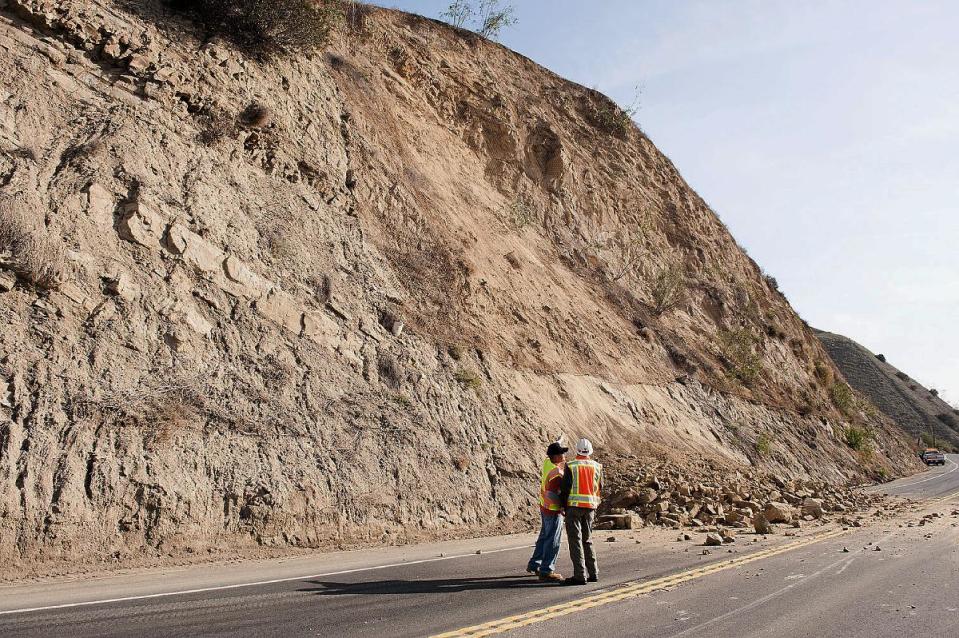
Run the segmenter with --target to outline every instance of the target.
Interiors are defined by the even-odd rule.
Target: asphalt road
[[[959,636],[959,549],[959,516],[951,516],[959,501],[941,498],[959,491],[959,466],[954,455],[946,466],[878,488],[888,493],[930,500],[919,506],[945,515],[919,527],[920,513],[899,521],[880,521],[861,529],[807,528],[794,537],[741,535],[736,545],[704,553],[697,540],[677,543],[674,532],[616,532],[616,541],[599,543],[601,583],[584,587],[543,586],[523,573],[531,536],[517,536],[228,566],[196,568],[0,588],[0,636],[351,636],[489,635],[506,632],[520,636],[556,635],[585,627],[600,636],[903,636]],[[569,568],[564,549],[559,569]],[[456,632],[473,626],[472,633]]]
[[[873,491],[899,496],[919,498],[936,498],[951,494],[959,490],[959,455],[946,455],[946,465],[931,467],[927,472],[895,481],[873,488]]]

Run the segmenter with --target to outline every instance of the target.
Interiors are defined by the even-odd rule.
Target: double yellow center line
[[[648,581],[631,581],[610,590],[541,609],[433,636],[432,638],[472,638],[495,635],[580,611],[636,597],[720,572],[779,555],[844,535],[850,530],[842,528],[824,532],[776,547],[752,553],[748,555],[714,563],[700,568],[685,571]],[[927,505],[936,505],[959,496],[959,491],[927,501]]]
[[[639,596],[701,578],[709,575],[782,554],[846,534],[847,530],[837,529],[744,556],[681,572],[650,581],[630,581],[616,588],[572,601],[517,615],[433,636],[432,638],[455,638],[491,636],[577,612]]]

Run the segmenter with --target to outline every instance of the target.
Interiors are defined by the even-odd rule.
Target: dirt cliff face
[[[836,410],[824,368],[833,369],[817,340],[664,155],[602,95],[570,83],[499,45],[424,19],[386,10],[366,11],[335,32],[327,51],[261,62],[246,58],[223,41],[200,39],[189,25],[150,2],[8,0],[0,3],[0,220],[15,220],[42,254],[64,259],[56,284],[38,286],[27,265],[7,261],[0,284],[3,425],[0,434],[0,560],[88,559],[221,550],[253,545],[317,546],[403,540],[523,526],[531,519],[541,447],[558,434],[592,437],[602,455],[628,453],[643,441],[680,463],[687,452],[835,481],[858,480],[871,471],[897,472],[915,461],[886,421]],[[875,452],[867,458],[847,447],[842,432],[852,418],[875,432]]]

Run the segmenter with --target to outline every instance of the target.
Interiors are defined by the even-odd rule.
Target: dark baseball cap
[[[569,448],[565,447],[559,442],[552,442],[548,447],[546,452],[547,456],[551,456],[565,454]]]

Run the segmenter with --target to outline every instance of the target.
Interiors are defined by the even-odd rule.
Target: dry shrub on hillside
[[[733,330],[725,330],[720,333],[720,344],[722,355],[730,363],[730,374],[744,385],[749,386],[758,378],[762,370],[762,359],[756,351],[758,340],[755,334],[746,327]]]
[[[246,53],[259,58],[264,58],[283,50],[290,52],[317,49],[325,44],[334,26],[342,17],[341,3],[335,0],[170,0],[171,8],[188,16],[210,36],[219,36],[231,42]]]
[[[454,379],[464,387],[475,390],[479,388],[482,384],[482,380],[478,374],[472,370],[465,368],[460,368],[454,372]]]
[[[639,112],[640,94],[640,88],[636,87],[632,101],[627,107],[621,107],[608,97],[595,89],[591,89],[587,95],[586,116],[595,127],[605,132],[621,138],[626,136],[630,130],[636,126],[635,118]]]
[[[834,375],[832,369],[827,365],[821,361],[816,361],[814,368],[814,372],[816,377],[824,386],[829,387],[831,386],[834,380]]]
[[[830,388],[830,396],[835,407],[843,414],[848,417],[852,416],[857,406],[856,398],[848,384],[836,381]]]
[[[849,426],[844,431],[844,438],[848,446],[857,451],[866,452],[870,450],[872,440],[875,436],[870,430],[855,426]]]
[[[149,442],[158,443],[168,440],[173,433],[196,420],[204,405],[203,395],[204,381],[200,375],[190,377],[176,376],[155,384],[147,382],[128,387],[115,389],[101,398],[81,401],[84,411],[91,415],[96,415],[120,427],[133,427],[142,430]]]
[[[344,0],[342,3],[342,10],[345,27],[348,33],[356,35],[366,35],[368,24],[368,18],[375,8],[363,2],[355,0]]]
[[[249,128],[263,128],[269,126],[272,121],[273,115],[271,109],[267,106],[258,102],[253,102],[242,111],[239,117],[240,123]]]
[[[653,277],[652,288],[653,310],[658,314],[662,314],[678,306],[684,299],[687,286],[685,271],[679,263],[669,263],[662,267]]]
[[[0,261],[16,273],[22,279],[42,289],[57,289],[65,278],[67,270],[67,262],[64,249],[60,241],[50,236],[41,224],[30,223],[30,211],[25,210],[29,203],[24,198],[16,197],[0,202]]]

